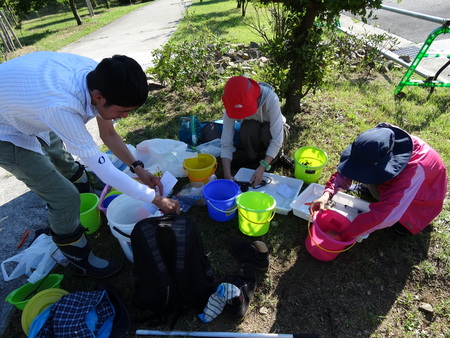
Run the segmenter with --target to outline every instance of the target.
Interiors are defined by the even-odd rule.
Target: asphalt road
[[[394,33],[399,36],[415,43],[423,43],[431,32],[440,26],[440,24],[412,16],[400,14],[384,9],[374,11],[375,17],[367,22],[373,26],[376,26],[388,32]],[[450,1],[446,0],[403,0],[399,3],[395,0],[384,0],[382,5],[396,8],[407,11],[445,19],[450,19]],[[450,39],[449,35],[441,35],[437,40]]]
[[[415,58],[423,44],[434,30],[442,26],[441,22],[446,19],[450,20],[450,1],[446,0],[402,0],[399,4],[397,0],[384,0],[382,5],[408,12],[409,14],[401,14],[388,9],[381,9],[373,11],[373,17],[367,20],[367,26],[372,30],[377,30],[391,34],[400,40],[398,48],[394,53],[398,56],[406,55],[410,57],[411,61]],[[438,71],[449,59],[446,55],[450,55],[450,36],[447,34],[440,34],[434,40],[428,50],[428,54],[433,55],[441,54],[441,57],[423,57],[418,66],[419,74],[422,72],[428,76],[434,76]],[[439,79],[450,83],[450,67],[447,67],[441,74]],[[423,80],[424,76],[412,76],[411,79]],[[427,19],[423,17],[432,17]]]

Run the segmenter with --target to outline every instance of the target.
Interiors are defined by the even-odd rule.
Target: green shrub
[[[161,49],[154,50],[152,54],[155,65],[147,70],[147,73],[154,75],[159,82],[170,87],[174,90],[181,90],[187,87],[197,87],[206,88],[208,81],[217,78],[218,74],[215,67],[216,58],[222,55],[225,49],[226,44],[224,40],[219,38],[213,34],[206,29],[198,35],[203,37],[194,41],[185,41],[178,43],[170,41],[164,45]]]

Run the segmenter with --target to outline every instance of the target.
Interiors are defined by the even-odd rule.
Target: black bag
[[[223,126],[223,120],[218,120],[211,122],[205,122],[201,123],[201,142],[206,143],[218,138],[220,139],[222,134]],[[235,146],[239,146],[240,144],[239,131],[240,133],[241,122],[235,120],[234,125],[234,131],[233,142]]]
[[[201,313],[206,305],[210,296],[215,290],[212,268],[204,252],[202,241],[193,219],[182,215],[168,215],[164,216],[143,219],[136,224],[131,234],[131,244],[134,262],[135,292],[132,301],[137,308],[148,310],[163,322],[170,311],[179,312],[191,308]]]

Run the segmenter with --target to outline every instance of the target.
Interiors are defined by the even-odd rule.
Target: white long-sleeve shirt
[[[49,145],[49,131],[55,132],[64,143],[68,152],[79,157],[92,168],[102,181],[129,195],[134,198],[148,202],[152,202],[156,191],[137,182],[115,168],[99,149],[85,125],[89,120],[99,115],[97,109],[92,105],[86,79],[88,73],[96,68],[98,63],[91,59],[78,55],[63,53],[41,51],[27,54],[0,64],[0,140],[10,142],[19,147],[43,154],[38,137]],[[101,161],[101,168],[97,164]]]

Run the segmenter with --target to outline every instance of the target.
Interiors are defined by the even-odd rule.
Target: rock
[[[159,83],[151,81],[148,81],[148,89],[149,91],[160,90],[164,88],[165,88],[165,86]]]
[[[217,72],[221,75],[223,75],[225,73],[225,69],[221,66],[220,65],[217,69]]]
[[[269,311],[266,307],[261,307],[259,311],[260,313],[261,314],[266,315],[270,312]]]
[[[249,58],[255,59],[259,58],[261,56],[260,53],[261,55],[260,50],[252,48],[254,49],[250,49],[245,52],[251,57]]]
[[[419,305],[419,310],[421,310],[428,313],[433,313],[434,311],[432,305],[428,304],[430,303],[421,302]]]
[[[399,58],[408,63],[412,62],[411,61],[411,59],[409,55],[403,55],[399,56]]]
[[[236,56],[236,51],[233,49],[229,49],[225,54],[230,57],[233,58]]]

